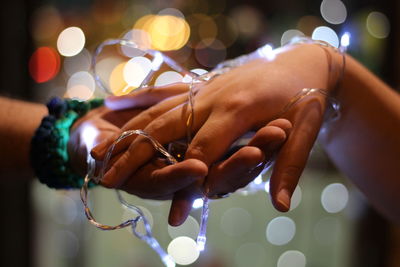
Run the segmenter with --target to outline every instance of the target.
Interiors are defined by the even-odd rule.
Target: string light
[[[147,133],[141,130],[130,130],[122,133],[113,143],[109,148],[106,154],[101,171],[99,176],[94,177],[95,162],[89,155],[88,162],[89,169],[83,186],[81,190],[81,198],[85,208],[85,213],[89,221],[97,227],[103,230],[113,230],[130,227],[134,235],[148,244],[159,256],[165,266],[176,266],[173,259],[162,248],[152,234],[149,222],[142,209],[137,206],[132,205],[125,201],[121,194],[117,191],[118,198],[122,205],[138,215],[116,226],[110,226],[99,223],[94,218],[88,206],[87,194],[89,181],[93,180],[98,183],[103,177],[115,146],[124,139],[132,135],[139,135],[148,139],[155,149],[163,155],[169,164],[174,164],[178,162],[160,143]],[[188,103],[190,111],[186,126],[187,130],[187,142],[190,143],[191,139],[191,134],[194,112],[194,94],[193,90],[195,85],[209,80],[216,75],[224,74],[232,68],[239,66],[251,60],[260,56],[260,49],[254,52],[229,61],[223,62],[210,72],[199,75],[184,69],[175,61],[158,51],[150,50],[144,51],[153,57],[153,62],[147,58],[139,59],[145,61],[149,68],[158,69],[163,62],[174,70],[189,76],[192,78],[189,86]],[[196,243],[193,239],[186,237],[179,237],[173,240],[168,247],[168,251],[172,254],[176,262],[180,264],[190,264],[198,258],[200,252],[205,249],[207,224],[209,213],[209,200],[206,194],[202,197],[203,205],[199,232],[197,236]],[[281,244],[289,242],[294,237],[295,226],[293,221],[286,217],[278,217],[271,221],[267,228],[267,237],[272,243]],[[139,48],[136,44],[128,40],[121,39],[107,40],[97,48],[93,59],[95,76],[99,86],[107,92],[112,92],[99,78],[96,71],[97,58],[100,54],[105,46],[114,45],[128,45],[134,48]],[[278,116],[287,111],[303,98],[312,93],[319,93],[326,95],[325,91],[321,89],[317,89],[305,88],[294,97],[282,111]],[[279,219],[279,225],[286,225],[285,238],[281,239],[271,236],[270,232],[278,232],[273,229]],[[195,247],[195,250],[191,249],[190,255],[180,256],[175,254],[175,243],[186,243],[183,248],[187,249]],[[153,72],[149,71],[145,76],[144,80],[138,87],[146,86],[151,77]],[[143,224],[144,233],[140,233],[137,228],[139,223]],[[271,165],[272,161],[265,164],[268,169]],[[263,186],[262,179],[257,186]],[[134,77],[128,77],[133,81]],[[181,242],[175,240],[186,240]]]

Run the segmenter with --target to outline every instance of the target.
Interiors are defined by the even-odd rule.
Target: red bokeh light
[[[48,47],[40,47],[33,53],[30,59],[29,64],[29,71],[32,78],[38,83],[43,83],[48,81],[54,78],[58,74],[60,67],[60,57],[55,49]]]

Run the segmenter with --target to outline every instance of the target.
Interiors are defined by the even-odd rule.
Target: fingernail
[[[288,190],[286,189],[282,189],[278,192],[277,196],[277,200],[278,208],[280,211],[288,211],[290,208],[290,194]]]

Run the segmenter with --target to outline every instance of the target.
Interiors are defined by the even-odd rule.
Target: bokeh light
[[[272,244],[280,246],[288,243],[292,240],[294,236],[296,231],[296,227],[294,222],[293,220],[289,218],[284,216],[280,216],[273,219],[268,223],[266,231],[266,237],[268,241]]]
[[[175,227],[168,225],[168,232],[171,238],[176,238],[180,236],[185,236],[189,237],[193,239],[196,239],[199,232],[199,228],[200,228],[199,224],[196,219],[189,215],[185,222],[182,225]]]
[[[160,13],[162,15],[148,15],[144,16],[137,21],[134,26],[134,29],[138,29],[146,31],[149,35],[151,42],[152,48],[157,50],[164,51],[177,50],[184,46],[187,42],[189,38],[190,34],[190,29],[189,25],[183,17],[177,17],[177,16],[168,14],[172,9],[168,9],[167,15]]]
[[[230,17],[220,14],[216,16],[215,15],[214,19],[218,29],[222,29],[218,31],[218,35],[217,33],[216,39],[220,40],[226,48],[231,46],[237,39],[239,35],[239,33],[237,25]]]
[[[114,95],[119,96],[127,94],[131,92],[136,87],[129,86],[125,80],[124,77],[124,70],[126,63],[124,62],[119,64],[112,70],[110,77],[109,75],[109,88]]]
[[[339,183],[333,183],[325,187],[321,195],[321,202],[323,207],[327,212],[332,213],[336,213],[342,211],[346,206],[348,202],[349,196],[348,190],[347,189],[343,184]]]
[[[112,57],[107,57],[98,61],[96,65],[96,71],[97,79],[99,80],[117,95],[119,91],[121,94],[131,88],[124,88],[128,85],[125,81],[123,77],[123,69],[126,63],[126,61],[120,57],[116,57],[110,56]]]
[[[290,29],[286,31],[282,34],[281,41],[281,46],[283,46],[290,42],[294,37],[300,37],[304,36],[304,33],[298,30],[294,29]]]
[[[183,78],[183,77],[180,73],[173,71],[166,71],[158,76],[154,84],[156,86],[162,86],[174,83],[182,82]]]
[[[328,22],[332,24],[339,24],[343,23],[346,19],[347,15],[347,11],[346,7],[342,1],[338,0],[323,0],[321,3],[320,10],[322,17]]]
[[[200,254],[200,252],[198,251],[196,242],[192,239],[183,235],[172,240],[169,244],[167,250],[170,255],[174,260],[177,264],[183,265],[187,265],[191,264],[197,260]]]
[[[132,46],[122,45],[121,48],[122,52],[125,56],[130,57],[143,56],[147,53],[144,51],[151,48],[151,40],[149,35],[146,31],[138,29],[133,29],[124,34],[123,39],[128,40],[134,43],[138,46],[138,48],[130,47]]]
[[[95,82],[93,77],[90,73],[85,71],[81,71],[74,74],[70,77],[67,83],[67,90],[66,95],[67,97],[83,101],[85,101],[89,99],[93,96],[95,88]]]
[[[195,56],[198,62],[204,66],[207,67],[213,67],[224,60],[225,60],[227,54],[226,49],[226,48],[222,42],[216,39],[212,41],[208,40],[204,40],[204,42],[198,44],[195,51]]]
[[[209,42],[211,42],[216,38],[218,31],[217,25],[212,17],[208,16],[204,14],[193,14],[189,16],[188,15],[187,19],[189,26],[190,24],[191,34],[190,38],[192,46],[194,47],[200,42],[203,40],[209,40]]]
[[[64,56],[69,57],[74,56],[81,52],[85,45],[85,36],[83,31],[78,27],[71,27],[64,29],[59,35],[57,41],[57,48],[60,54]]]
[[[70,76],[77,72],[82,71],[89,71],[91,67],[91,63],[92,57],[90,53],[87,49],[84,48],[80,53],[74,56],[65,58],[63,63],[64,71]]]
[[[123,74],[124,80],[127,84],[136,88],[139,87],[144,80],[150,72],[151,70],[151,62],[148,58],[144,57],[134,57],[127,62],[123,68]]]
[[[53,48],[49,47],[40,47],[31,55],[29,62],[29,71],[31,76],[37,83],[41,83],[46,82],[54,78],[58,74],[60,67],[60,57],[57,52]]]
[[[337,35],[334,30],[326,26],[319,26],[321,27],[317,27],[313,32],[311,37],[315,40],[321,40],[326,42],[335,47],[339,47],[339,39]]]
[[[306,265],[306,258],[304,254],[302,252],[294,250],[290,250],[285,252],[279,257],[277,264],[277,267],[305,267]]]
[[[242,208],[235,207],[227,210],[222,214],[221,219],[220,226],[223,232],[228,236],[237,237],[242,235],[249,231],[252,225],[252,217],[248,211]]]
[[[126,221],[137,217],[138,215],[138,213],[130,209],[124,207],[125,211],[123,213],[122,217],[122,221]],[[150,228],[152,228],[154,224],[154,219],[151,212],[146,208],[142,206],[136,206],[141,209],[148,222],[150,226]],[[140,221],[137,225],[136,230],[140,233],[145,234],[146,232],[145,226],[144,225],[142,221]],[[132,233],[132,229],[131,227],[127,227],[123,229],[125,229],[131,233]]]
[[[234,22],[236,23],[238,31],[241,37],[247,38],[252,37],[259,33],[262,29],[263,17],[259,10],[251,6],[244,5],[236,7],[231,13],[231,16]]]
[[[301,201],[302,197],[302,193],[301,189],[299,185],[297,185],[293,194],[291,198],[290,210],[293,210],[298,207]]]
[[[375,12],[372,12],[367,16],[366,25],[368,32],[374,37],[380,39],[385,38],[389,35],[390,31],[390,23],[388,19],[385,14],[379,12],[373,11]]]

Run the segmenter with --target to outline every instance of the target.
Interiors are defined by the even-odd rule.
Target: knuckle
[[[292,164],[287,166],[280,172],[282,176],[282,177],[292,179],[298,179],[300,176],[302,172],[303,167],[302,169],[300,166]]]
[[[153,120],[148,126],[145,130],[146,132],[152,135],[153,134],[164,129],[166,124],[165,120],[161,118],[160,118]]]
[[[224,100],[223,105],[221,105],[224,110],[226,111],[233,112],[231,111],[239,110],[243,107],[245,107],[249,105],[249,103],[247,99],[247,97],[245,97],[240,94],[229,97],[227,100]]]
[[[188,158],[192,158],[200,160],[204,162],[206,162],[206,158],[203,150],[202,147],[201,147],[197,145],[190,145],[186,153],[185,158],[190,159]]]

